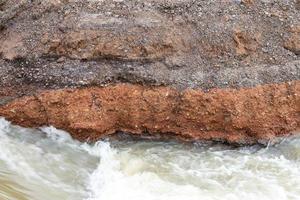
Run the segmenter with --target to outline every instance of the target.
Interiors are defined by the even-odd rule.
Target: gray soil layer
[[[100,86],[122,82],[146,85],[167,85],[178,89],[193,88],[208,90],[214,88],[239,87],[252,87],[263,84],[287,82],[300,79],[300,0],[294,0],[142,0],[138,1],[126,0],[0,0],[0,104],[4,104],[17,97],[30,94],[41,90],[74,87]]]

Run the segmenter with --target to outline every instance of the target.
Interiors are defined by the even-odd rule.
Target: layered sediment
[[[105,137],[119,131],[128,132],[135,135],[154,137],[171,135],[183,140],[214,140],[247,144],[266,141],[281,136],[289,135],[299,129],[300,111],[299,89],[300,71],[300,23],[299,0],[279,1],[252,1],[221,0],[205,1],[183,0],[143,0],[139,1],[121,0],[88,1],[84,0],[44,0],[30,1],[0,0],[0,115],[19,125],[33,127],[52,125],[69,131],[75,138],[83,140],[94,140]]]
[[[174,89],[166,87],[151,87],[126,84],[119,84],[102,88],[94,87],[83,89],[69,89],[43,92],[36,95],[18,99],[0,109],[0,115],[5,116],[10,120],[18,124],[31,127],[50,125],[69,131],[73,137],[85,141],[94,141],[120,131],[140,135],[148,134],[150,137],[176,135],[179,139],[190,140],[211,140],[245,144],[255,143],[259,142],[264,143],[278,136],[284,136],[299,128],[300,118],[300,81],[281,84],[272,84],[244,89],[214,89],[208,92],[190,89],[179,92]]]

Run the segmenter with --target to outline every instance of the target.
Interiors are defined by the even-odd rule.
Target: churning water
[[[72,140],[68,134],[52,127],[46,127],[39,130],[27,129],[12,125],[0,117],[0,200],[7,200],[156,200],[243,200],[271,200],[300,199],[300,137],[289,138],[279,144],[265,148],[258,146],[236,148],[219,144],[202,144],[186,145],[173,142],[142,142],[126,141],[98,142],[92,145]]]

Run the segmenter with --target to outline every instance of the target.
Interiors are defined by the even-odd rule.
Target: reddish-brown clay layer
[[[142,134],[146,132],[155,137],[158,134],[173,134],[180,139],[193,140],[214,140],[235,143],[248,144],[270,140],[278,136],[287,135],[299,128],[300,116],[300,80],[288,83],[274,84],[241,89],[216,89],[206,92],[199,90],[188,90],[180,91],[166,87],[150,87],[127,84],[119,84],[112,86],[81,89],[71,89],[48,91],[32,96],[20,98],[9,104],[0,108],[0,115],[15,123],[28,127],[36,127],[44,125],[51,125],[69,131],[75,139],[83,140],[97,140],[119,131],[129,132],[133,134]]]

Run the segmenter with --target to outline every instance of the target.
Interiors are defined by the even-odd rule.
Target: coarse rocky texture
[[[279,135],[287,134],[299,128],[299,96],[300,64],[299,54],[300,30],[300,4],[299,0],[150,0],[0,0],[0,107],[2,115],[17,123],[30,126],[52,124],[69,130],[80,138],[95,138],[119,130],[137,133],[148,131],[150,135],[171,133],[181,137],[189,137],[195,139],[219,139],[230,142],[250,143]],[[149,120],[144,128],[132,128],[132,124],[126,125],[114,118],[124,118],[121,110],[107,119],[107,125],[102,121],[93,120],[96,111],[91,110],[81,117],[86,123],[81,127],[61,114],[47,116],[56,120],[44,120],[44,112],[39,113],[40,105],[37,100],[46,105],[46,93],[52,97],[62,93],[70,105],[76,105],[76,99],[93,92],[98,93],[107,92],[107,97],[112,103],[128,112],[134,111],[115,98],[128,99],[128,103],[134,98],[139,99],[142,106],[142,96],[130,94],[132,90],[145,91],[170,91],[176,98],[169,101],[170,110],[175,110],[174,105],[185,114],[191,114],[196,118],[191,120],[168,112],[174,120],[172,129],[154,128],[165,124],[159,121],[160,113],[150,109],[157,106],[157,99],[149,97],[147,111],[139,112],[142,120]],[[19,108],[13,108],[17,111],[14,116],[6,109],[14,105],[20,105],[27,101],[31,102]],[[216,108],[218,103],[218,108],[211,118],[200,113]],[[31,108],[33,117],[21,118],[23,111]],[[242,103],[248,106],[240,106],[245,114],[232,115]],[[289,99],[276,105],[277,91],[280,97]],[[243,93],[260,97],[247,99],[241,97]],[[263,115],[256,110],[259,105],[269,114]],[[199,111],[191,102],[203,105]],[[179,104],[184,97],[190,99],[183,105]],[[227,111],[235,122],[228,121]],[[152,123],[149,116],[142,112],[152,113]],[[223,94],[228,104],[223,104]],[[241,124],[239,121],[245,120],[240,127],[234,123]],[[210,99],[210,103],[204,102],[206,97]],[[92,120],[87,124],[89,113]],[[129,116],[134,118],[136,114],[132,112]],[[179,124],[181,128],[174,128],[175,124]],[[68,122],[72,125],[61,125]],[[263,121],[269,122],[264,126]],[[294,93],[290,92],[292,86]],[[284,111],[279,110],[284,107]]]
[[[300,55],[300,26],[295,26],[297,27],[291,27],[290,30],[290,36],[285,42],[284,47],[289,50],[293,52],[297,55]]]
[[[36,127],[50,124],[69,131],[73,137],[82,140],[94,141],[119,131],[128,132],[135,134],[151,133],[150,136],[174,134],[183,140],[208,140],[225,141],[231,143],[248,144],[260,142],[265,143],[277,136],[284,136],[297,129],[300,123],[300,81],[279,84],[272,84],[245,89],[215,89],[206,93],[199,90],[188,89],[181,92],[167,87],[152,87],[121,84],[101,88],[93,87],[85,89],[68,89],[53,91],[47,91],[40,94],[19,99],[1,108],[0,115],[6,116],[10,120],[18,124],[31,127]]]

